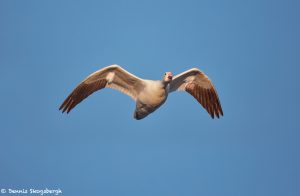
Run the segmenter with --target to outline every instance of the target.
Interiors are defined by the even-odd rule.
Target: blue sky
[[[119,196],[162,195],[249,196],[284,195],[295,196],[300,194],[300,166],[299,147],[300,127],[298,122],[299,100],[299,53],[300,49],[299,2],[290,0],[216,1],[120,1],[31,1],[1,0],[0,5],[0,87],[1,91],[0,114],[1,119],[0,166],[0,188],[27,189],[60,188],[64,195],[92,195]],[[167,102],[153,114],[140,121],[133,120],[134,102],[127,96],[110,89],[94,94],[75,108],[69,115],[63,115],[58,110],[59,105],[76,85],[89,74],[105,66],[116,63],[140,77],[150,79],[160,79],[165,71],[171,71],[175,74],[197,66],[211,78],[217,89],[224,112],[224,117],[214,121],[188,93],[177,93],[170,95]]]

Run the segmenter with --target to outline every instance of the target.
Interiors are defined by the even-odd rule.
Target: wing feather
[[[64,113],[65,111],[68,113],[78,104],[90,95],[96,91],[100,90],[104,88],[111,88],[119,91],[130,96],[132,99],[136,100],[140,90],[143,88],[143,79],[139,78],[117,65],[113,65],[106,67],[95,72],[90,75],[79,84],[70,94],[61,105],[59,109]]]
[[[192,95],[203,107],[210,115],[213,119],[215,116],[219,118],[223,113],[219,98],[214,86],[208,77],[201,71],[198,69],[194,68],[189,70],[188,70],[174,77],[174,78],[170,85],[170,89],[169,92],[180,91],[185,91]]]

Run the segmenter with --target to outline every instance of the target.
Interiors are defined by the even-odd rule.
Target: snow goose
[[[78,104],[94,92],[103,88],[110,88],[115,89],[130,96],[136,103],[136,107],[134,113],[134,118],[138,120],[142,119],[157,109],[166,101],[168,94],[177,91],[185,91],[192,95],[206,110],[213,119],[216,115],[219,118],[223,113],[219,99],[215,88],[210,80],[203,72],[196,68],[191,69],[175,76],[170,72],[165,73],[162,80],[150,80],[142,79],[130,73],[118,65],[110,65],[93,73],[83,80],[71,93],[65,100],[59,108],[64,114],[65,110],[68,113]]]

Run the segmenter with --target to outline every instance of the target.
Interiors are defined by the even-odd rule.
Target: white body
[[[144,82],[146,83],[145,87],[139,94],[136,101],[136,108],[134,114],[134,118],[139,120],[145,117],[156,110],[157,109],[165,102],[168,96],[168,91],[165,85],[160,81],[145,80]]]

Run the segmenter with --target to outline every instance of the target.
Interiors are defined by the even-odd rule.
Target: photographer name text
[[[47,189],[49,188],[41,189],[32,189],[34,188],[26,189],[19,189],[7,188],[4,188],[0,189],[0,194],[35,194],[43,196],[44,195],[58,195],[62,194],[62,190],[60,189]]]

